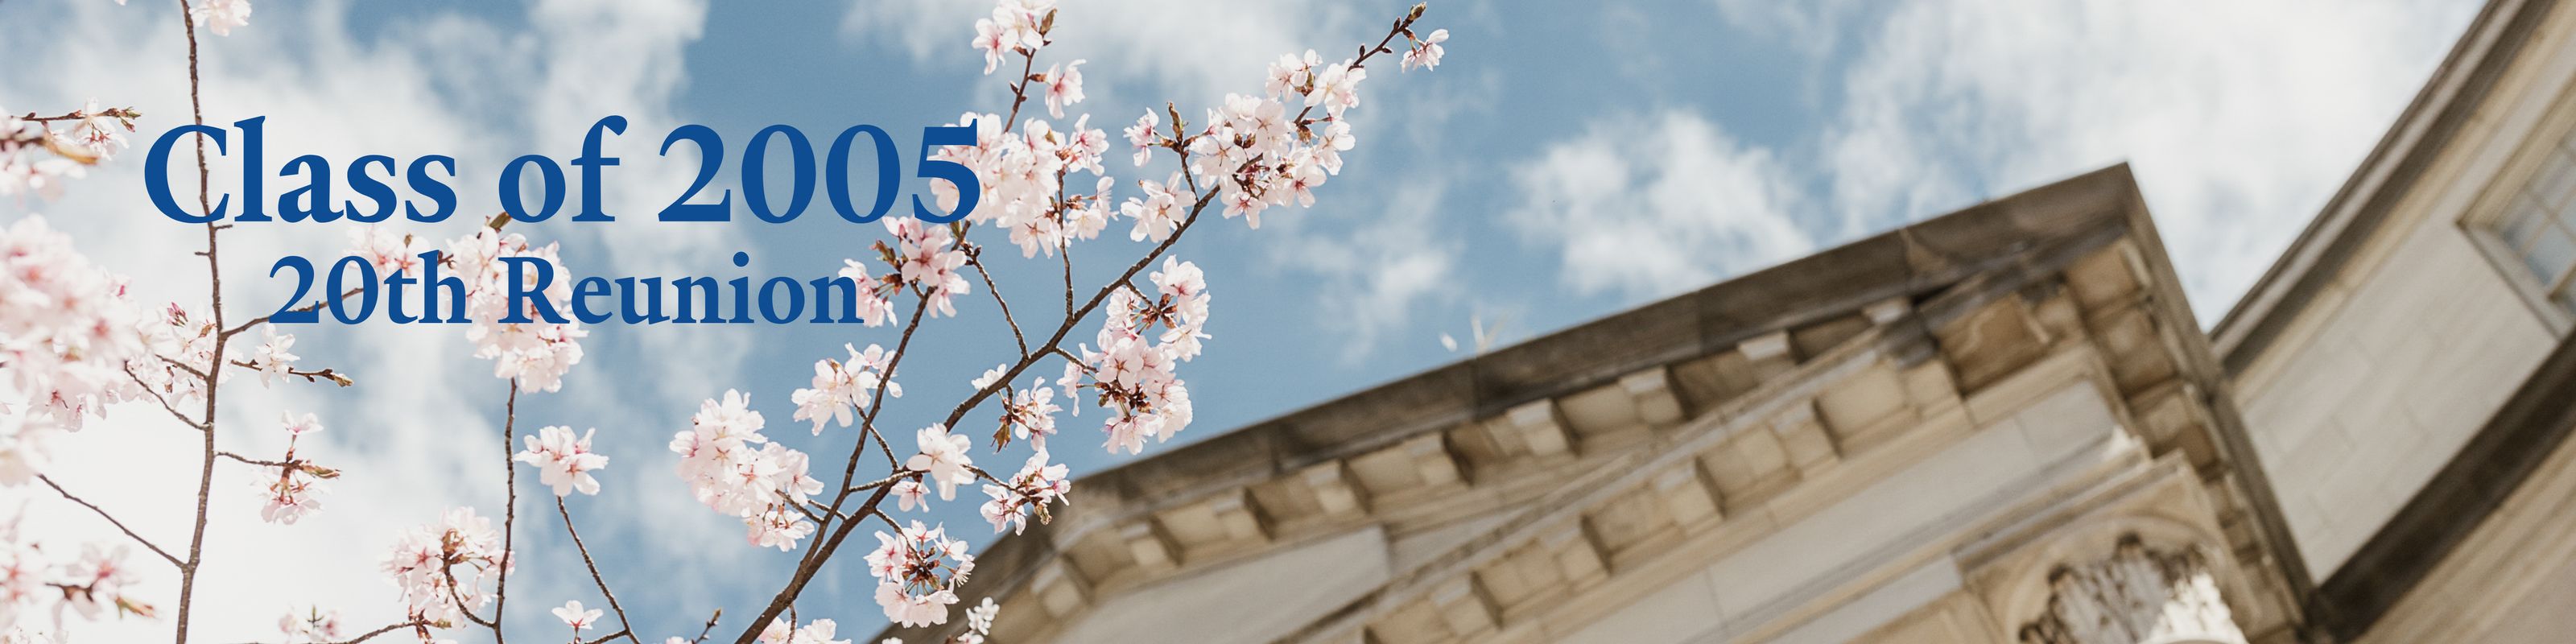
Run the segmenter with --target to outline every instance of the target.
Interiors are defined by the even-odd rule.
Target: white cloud
[[[1862,52],[1844,77],[1842,110],[1821,140],[1821,162],[1847,237],[2124,160],[2131,162],[2200,313],[2213,318],[2257,276],[2343,180],[2418,88],[2477,5],[2426,0],[2314,1],[2179,0],[2171,2],[1937,1],[1904,4],[1863,34]]]
[[[1268,0],[1256,2],[1205,2],[1194,0],[1111,0],[1062,4],[1052,36],[1059,42],[1041,53],[1038,66],[1080,59],[1111,62],[1084,67],[1089,98],[1083,107],[1118,106],[1100,114],[1114,124],[1130,121],[1143,109],[1158,109],[1164,99],[1179,102],[1185,115],[1195,115],[1192,105],[1213,105],[1225,92],[1258,93],[1267,65],[1282,55],[1314,49],[1328,59],[1348,58],[1356,51],[1356,38],[1381,36],[1402,5],[1378,5],[1359,10],[1353,3]],[[988,15],[994,4],[988,0],[893,0],[853,4],[842,27],[848,37],[894,39],[918,61],[935,61],[940,69],[982,69],[981,52],[969,47],[975,19]],[[981,87],[999,87],[1017,71],[997,69]]]
[[[1766,149],[1744,145],[1697,113],[1671,111],[1644,117],[1610,117],[1594,122],[1583,135],[1551,145],[1536,157],[1511,169],[1512,181],[1521,188],[1517,206],[1503,217],[1529,243],[1555,248],[1562,257],[1562,280],[1582,293],[1615,293],[1634,301],[1669,294],[1807,252],[1814,244],[1794,223],[1802,203],[1786,168]]]
[[[1388,333],[1403,329],[1417,311],[1455,300],[1454,280],[1461,249],[1459,243],[1440,234],[1438,213],[1447,187],[1439,181],[1418,181],[1405,184],[1391,196],[1381,217],[1362,220],[1356,230],[1335,235],[1306,232],[1315,223],[1307,212],[1274,218],[1277,238],[1266,244],[1272,263],[1315,275],[1317,310],[1321,318],[1349,331],[1347,336],[1338,338],[1343,360],[1351,363],[1374,353]]]

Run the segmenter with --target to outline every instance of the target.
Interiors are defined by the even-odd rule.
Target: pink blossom
[[[530,464],[539,469],[542,483],[551,487],[559,498],[575,490],[588,495],[596,495],[600,486],[591,473],[607,466],[608,457],[591,451],[590,444],[596,429],[589,430],[576,439],[567,426],[548,426],[540,429],[539,435],[521,437],[526,448],[514,456],[513,460]]]

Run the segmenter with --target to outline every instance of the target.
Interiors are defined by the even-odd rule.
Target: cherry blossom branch
[[[861,522],[857,521],[845,521],[833,528],[835,532],[828,538],[815,541],[818,545],[799,566],[786,585],[738,637],[735,644],[754,644],[762,628],[788,609],[806,585],[843,540]],[[888,485],[876,489],[860,506],[860,514],[876,513],[876,509],[893,487]]]
[[[157,403],[166,411],[185,425],[202,432],[207,430],[206,424],[195,419],[178,410],[157,388],[146,382],[129,365],[124,368],[125,373],[143,390],[150,394]]]
[[[953,427],[983,401],[1015,380],[1027,369],[1040,360],[1047,350],[1060,350],[1061,342],[1122,283],[1132,279],[1181,239],[1215,197],[1217,192],[1210,190],[1195,200],[1189,213],[1170,235],[1109,285],[1100,289],[1079,309],[1068,314],[1064,321],[1043,345],[1040,353],[1026,355],[994,382],[978,390],[954,409],[944,422]]]
[[[334,302],[358,295],[365,289],[361,287],[351,289],[328,299],[318,299],[307,305],[289,310],[296,313],[315,312]],[[234,327],[221,331],[218,337],[229,337],[245,332],[258,325],[269,322],[272,316],[259,316]]]
[[[96,116],[124,119],[140,118],[142,114],[131,107],[105,109],[93,115],[82,110],[75,110],[61,115],[48,117],[40,116],[35,112],[30,111],[16,120],[42,123],[49,122],[84,119]]]
[[[88,509],[115,527],[128,537],[175,566],[184,569],[189,567],[179,559],[134,531],[102,508],[69,492],[59,484],[45,475],[40,474],[35,477],[67,500]]]
[[[599,639],[593,642],[604,642],[623,636],[637,644],[643,643],[632,635],[632,627],[618,599],[604,580],[586,546],[577,531],[562,497],[558,496],[556,500],[559,516],[563,519],[565,527],[590,574],[595,584],[606,598],[613,612],[618,616],[622,628],[619,632]]]
[[[1008,115],[1005,117],[1002,132],[1010,132],[1016,121],[1016,116],[1027,99],[1027,85],[1033,78],[1034,51],[1020,51],[1025,63],[1016,83],[1011,86],[1014,96]],[[1051,13],[1047,19],[1051,27],[1053,17]]]
[[[380,627],[349,639],[316,643],[320,644],[358,644],[377,637],[389,634],[396,631],[409,628],[420,628],[430,626],[431,622],[424,620],[413,620],[404,622],[399,622]]]
[[[1007,303],[980,257],[981,246],[967,246],[968,264],[974,267],[999,307],[1001,316],[1009,327],[1020,353],[1024,355],[1029,351],[1025,338]]]
[[[211,365],[204,373],[204,405],[199,487],[186,564],[182,566],[176,619],[174,644],[187,644],[193,612],[193,591],[203,559],[205,534],[209,516],[216,453],[219,368]],[[177,0],[187,44],[189,95],[193,124],[203,126],[205,122],[202,105],[199,51],[189,0]],[[215,328],[225,328],[218,241],[219,225],[210,223],[206,227],[207,249],[201,253],[208,263],[210,309]],[[198,135],[195,139],[201,212],[212,213],[210,172],[205,149],[207,137]],[[215,339],[212,355],[220,359],[224,354],[230,335],[219,333]]]
[[[296,467],[300,464],[283,461],[275,461],[252,458],[228,451],[219,451],[218,456],[231,459],[245,464],[262,467],[271,467],[275,468]]]
[[[507,495],[502,533],[502,555],[506,561],[516,557],[513,547],[516,501],[515,475],[517,470],[511,448],[515,429],[515,407],[519,392],[518,380],[514,378],[509,381],[509,392],[505,405],[505,424],[501,433],[502,461],[505,471],[505,488]],[[497,572],[491,629],[494,633],[494,644],[505,644],[505,637],[500,626],[505,612],[507,583],[513,565],[504,563]]]
[[[290,368],[283,371],[286,375],[305,378],[308,383],[329,380],[342,387],[352,386],[354,382],[351,378],[337,373],[334,369],[328,368],[317,370],[303,370]],[[231,365],[256,371],[264,371],[264,367],[247,361],[237,360],[231,360]]]
[[[711,614],[710,618],[706,621],[701,633],[691,640],[692,644],[702,644],[710,634],[720,618],[722,613],[722,609],[718,608]]]
[[[623,637],[632,641],[638,641],[632,634],[631,628],[624,628],[617,632],[609,634],[586,642],[585,644],[602,644]]]
[[[499,627],[497,620],[488,620],[474,613],[464,600],[459,588],[461,584],[453,572],[454,563],[442,561],[440,569],[447,582],[445,587],[450,599],[460,614],[470,622],[494,630],[497,634]],[[509,564],[505,563],[502,567],[505,571]]]

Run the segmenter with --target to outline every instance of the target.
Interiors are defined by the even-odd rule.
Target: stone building
[[[2576,138],[2576,6],[2552,0],[2495,0],[2340,193],[2213,330],[2202,330],[2127,168],[2112,167],[1962,210],[1233,431],[1085,478],[1055,522],[993,544],[969,587],[1002,600],[997,642],[1379,643],[1500,642],[2002,642],[2006,643],[2576,642],[2576,452],[2562,445],[2576,414]],[[948,629],[888,632],[912,642],[938,641]]]

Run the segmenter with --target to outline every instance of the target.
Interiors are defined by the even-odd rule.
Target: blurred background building
[[[2485,8],[2427,86],[2311,226],[2212,330],[2199,325],[2127,167],[2104,169],[1923,222],[1296,412],[1083,479],[1054,522],[999,541],[982,558],[965,595],[1001,597],[997,642],[1416,643],[1447,642],[2001,642],[2115,644],[2330,642],[2566,642],[2576,621],[2576,454],[2563,440],[2576,422],[2576,176],[2576,7],[2550,0],[2497,0]],[[963,627],[887,633],[925,643]]]

